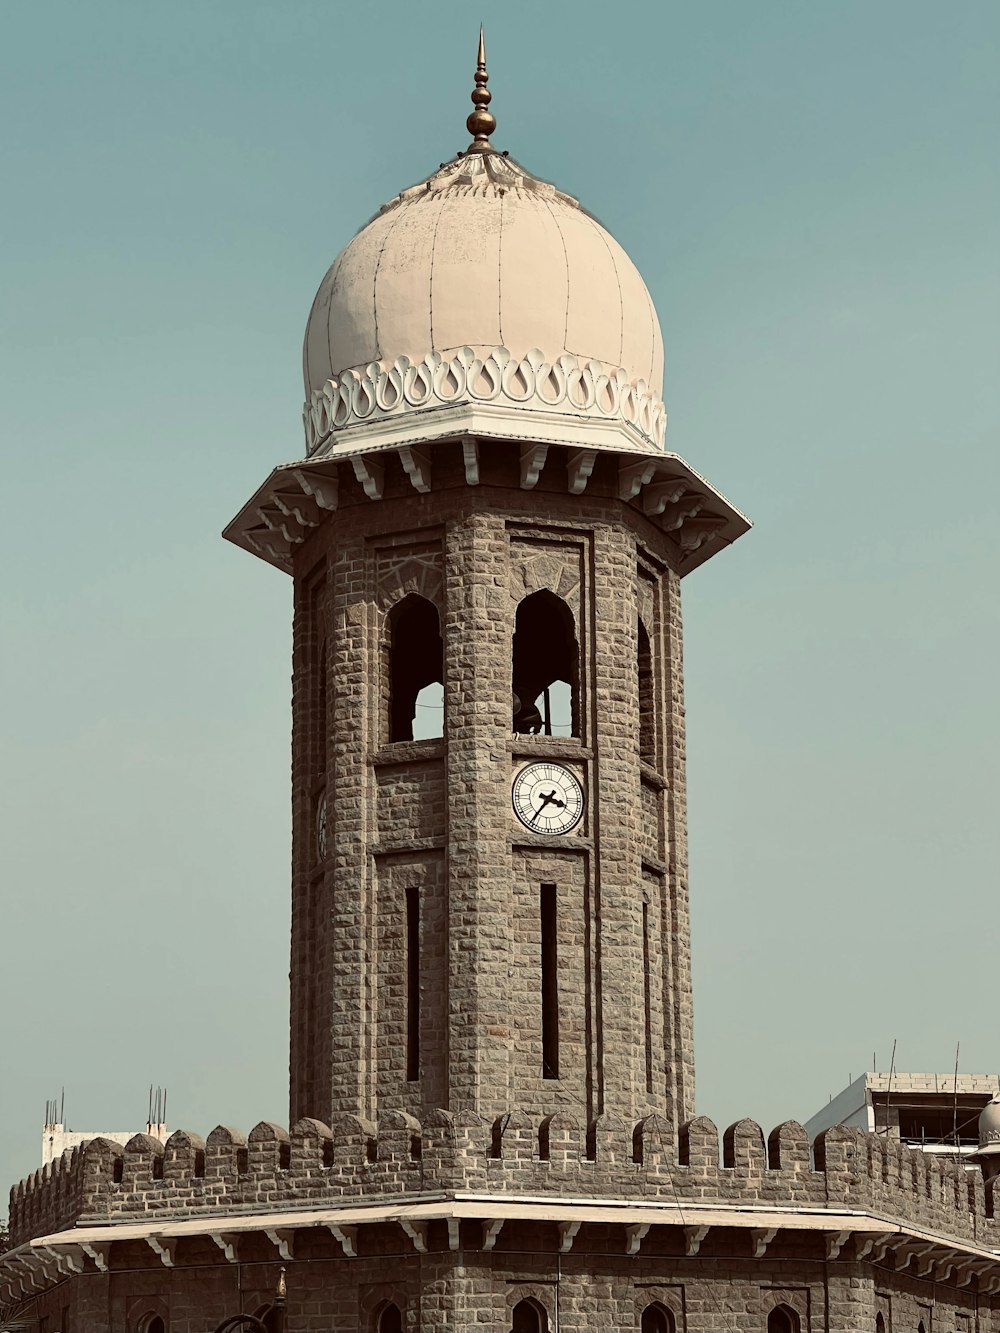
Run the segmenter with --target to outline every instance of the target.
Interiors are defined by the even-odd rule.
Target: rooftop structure
[[[987,1074],[953,1074],[891,1072],[862,1074],[805,1122],[806,1130],[813,1138],[831,1125],[849,1125],[880,1134],[930,1153],[971,1157],[977,1152],[979,1115],[1000,1089],[1000,1076]]]

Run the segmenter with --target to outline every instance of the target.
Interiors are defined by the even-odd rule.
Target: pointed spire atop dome
[[[486,67],[486,58],[483,28],[482,24],[480,29],[475,86],[471,96],[475,109],[467,118],[467,128],[474,138],[466,153],[489,153],[495,151],[489,137],[496,127],[496,119],[487,109],[493,97],[486,86],[489,78]]]

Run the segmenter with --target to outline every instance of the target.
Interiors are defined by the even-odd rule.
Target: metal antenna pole
[[[893,1041],[886,1101],[886,1119],[885,1130],[887,1137],[889,1134],[889,1111],[891,1099],[892,1087],[894,1072],[897,1039],[894,1037]]]
[[[956,1159],[961,1158],[960,1150],[958,1128],[958,1082],[959,1060],[960,1042],[956,1042],[956,1048],[954,1082],[953,1123],[953,1133],[956,1155]]]

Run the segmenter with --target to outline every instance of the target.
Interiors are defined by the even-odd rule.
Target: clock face
[[[512,792],[513,809],[517,817],[524,826],[533,832],[549,834],[564,834],[573,829],[582,818],[584,807],[584,796],[582,786],[573,772],[559,764],[548,762],[537,762],[524,766],[515,776]]]
[[[319,861],[325,861],[327,853],[328,815],[327,801],[324,793],[318,803],[316,813],[316,848]]]

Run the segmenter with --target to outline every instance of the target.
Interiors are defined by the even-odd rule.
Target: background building
[[[1000,1090],[998,1075],[961,1074],[903,1073],[894,1071],[890,1073],[863,1073],[804,1123],[811,1139],[833,1124],[856,1126],[868,1132],[883,1134],[925,1152],[968,1158],[976,1153],[978,1142],[978,1121],[982,1110]]]

